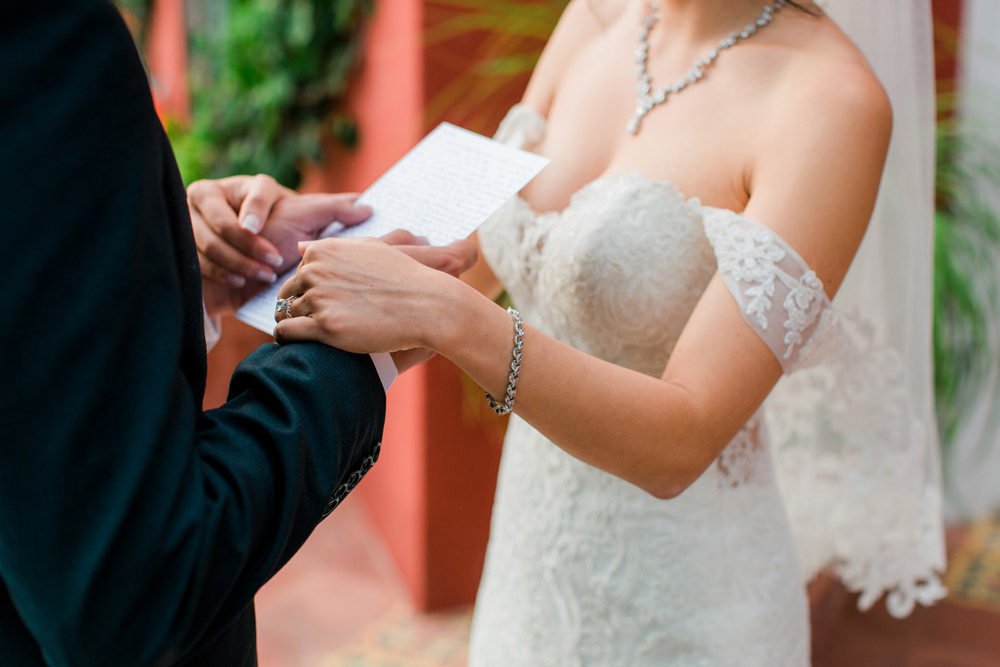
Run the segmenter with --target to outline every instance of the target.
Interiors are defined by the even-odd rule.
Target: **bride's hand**
[[[475,245],[469,241],[460,241],[444,247],[416,246],[391,246],[379,239],[331,239],[306,244],[302,263],[296,275],[281,288],[280,297],[284,299],[294,297],[289,317],[279,313],[275,336],[280,343],[308,340],[317,341],[353,352],[394,352],[429,347],[435,331],[445,324],[433,315],[437,297],[463,284],[447,274],[457,275],[468,269],[475,261]]]

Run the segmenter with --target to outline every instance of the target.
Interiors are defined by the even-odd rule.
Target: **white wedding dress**
[[[929,542],[929,558],[887,580],[863,562],[868,544],[837,542],[831,555],[811,555],[795,542],[762,409],[690,488],[674,500],[659,500],[622,480],[571,457],[524,421],[513,416],[505,441],[485,567],[474,616],[470,652],[470,667],[804,666],[810,664],[809,625],[804,580],[839,556],[846,567],[839,572],[853,587],[875,595],[894,588],[904,607],[941,595],[932,570],[939,565],[934,525],[918,538]],[[603,177],[582,188],[563,211],[538,215],[521,199],[513,200],[479,230],[483,254],[527,322],[549,335],[593,356],[659,378],[673,347],[712,275],[721,272],[750,326],[768,343],[788,373],[818,363],[845,348],[838,319],[817,278],[794,252],[765,227],[729,211],[708,207],[679,193],[672,185],[633,172]],[[527,107],[517,106],[501,127],[498,138],[526,148],[539,143],[546,121]],[[814,468],[791,455],[788,465],[801,467],[803,480],[823,480],[822,462]],[[914,541],[872,547],[892,563],[893,549],[917,551]],[[836,504],[842,479],[829,489],[817,481],[814,491]],[[920,495],[932,516],[937,498]],[[838,516],[830,513],[830,532],[839,533]],[[892,509],[880,519],[892,530]]]

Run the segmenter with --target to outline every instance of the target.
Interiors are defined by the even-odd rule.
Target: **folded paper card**
[[[467,237],[538,174],[549,163],[546,158],[509,147],[448,123],[442,123],[359,197],[358,203],[373,207],[372,218],[359,225],[346,228],[337,223],[331,224],[320,237],[378,237],[397,229],[404,229],[418,236],[427,237],[432,245],[442,245]],[[274,308],[280,287],[290,276],[291,272],[246,303],[236,314],[239,319],[270,334],[274,327]]]

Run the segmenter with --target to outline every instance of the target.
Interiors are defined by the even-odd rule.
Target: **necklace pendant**
[[[635,114],[630,120],[627,126],[627,130],[630,135],[634,136],[638,134],[642,124],[643,114]]]
[[[641,128],[642,123],[644,119],[656,105],[654,98],[649,95],[642,95],[637,102],[634,114],[627,126],[628,133],[634,136],[638,134]]]
[[[636,108],[633,116],[626,125],[628,133],[633,136],[638,134],[644,119],[654,108],[665,103],[669,97],[697,83],[704,78],[707,69],[715,64],[719,57],[721,51],[731,48],[741,41],[749,39],[774,20],[776,13],[788,4],[788,0],[770,0],[753,23],[749,24],[740,31],[733,32],[721,41],[716,46],[706,57],[696,60],[686,77],[667,87],[658,89],[654,92],[652,79],[648,70],[651,49],[649,39],[651,30],[658,23],[661,0],[646,0],[646,9],[641,21],[639,43],[634,55],[638,80],[635,90],[636,96]]]

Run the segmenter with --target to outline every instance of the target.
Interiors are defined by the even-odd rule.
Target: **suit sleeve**
[[[0,334],[0,578],[49,665],[169,664],[225,628],[377,459],[385,406],[383,389],[370,359],[313,344],[263,347],[238,366],[226,405],[202,413],[205,355],[196,259],[173,161],[150,102],[147,82],[130,38],[115,10],[104,1],[8,2],[0,6],[0,192],[6,210],[0,218],[0,255],[8,304]]]

